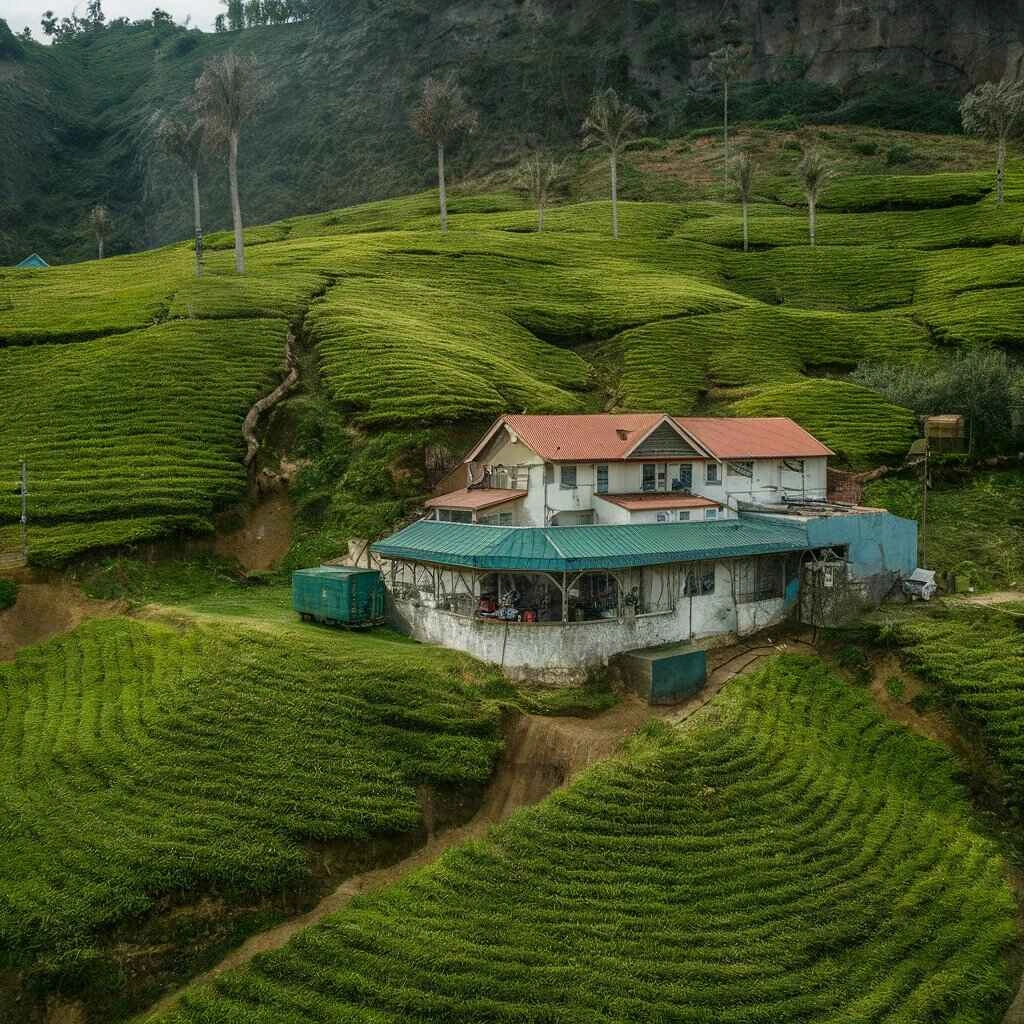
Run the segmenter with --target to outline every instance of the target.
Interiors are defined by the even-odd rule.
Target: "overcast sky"
[[[187,16],[191,15],[191,24],[207,31],[212,31],[214,17],[224,9],[218,0],[103,0],[103,10],[108,20],[120,17],[126,17],[132,20],[148,17],[156,6],[169,12],[177,23],[183,23]],[[85,14],[86,0],[81,0],[76,4],[63,0],[0,0],[0,17],[4,18],[14,32],[20,32],[26,24],[31,28],[34,39],[45,41],[40,28],[40,18],[43,10],[52,9],[58,17],[69,16],[74,9],[81,15]]]

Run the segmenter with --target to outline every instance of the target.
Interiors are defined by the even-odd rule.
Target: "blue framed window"
[[[595,489],[597,493],[602,494],[608,493],[609,483],[609,468],[607,464],[601,464],[596,466],[595,473]]]

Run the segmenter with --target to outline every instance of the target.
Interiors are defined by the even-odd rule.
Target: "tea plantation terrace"
[[[470,452],[462,468],[465,486],[430,500],[426,517],[373,546],[390,591],[389,612],[396,626],[419,639],[461,649],[500,666],[512,676],[576,679],[622,652],[666,644],[716,642],[756,632],[795,615],[812,622],[836,621],[855,607],[878,603],[916,567],[917,524],[884,511],[829,503],[825,496],[828,449],[786,418],[705,420],[645,415],[502,416]]]

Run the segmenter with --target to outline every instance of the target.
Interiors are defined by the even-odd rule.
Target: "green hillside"
[[[249,406],[280,379],[287,332],[299,337],[306,394],[317,394],[360,436],[384,429],[470,432],[503,410],[566,411],[624,408],[794,416],[854,467],[901,458],[918,432],[913,414],[841,378],[861,363],[934,363],[972,346],[997,344],[1016,354],[1024,337],[1024,250],[985,233],[936,239],[948,219],[962,225],[998,224],[1007,239],[1024,223],[1024,202],[974,199],[975,172],[935,174],[936,202],[958,201],[953,207],[864,213],[873,194],[882,206],[894,195],[893,176],[859,177],[853,190],[836,192],[856,209],[823,216],[816,249],[792,241],[745,253],[734,246],[738,206],[716,201],[622,203],[623,239],[610,240],[608,203],[593,201],[551,209],[544,234],[534,231],[534,213],[509,192],[455,196],[448,235],[438,233],[430,194],[294,218],[248,229],[248,274],[232,274],[229,236],[212,236],[205,277],[194,278],[187,245],[44,271],[0,271],[0,371],[8,413],[0,422],[0,547],[15,543],[17,461],[27,456],[32,484],[32,551],[36,562],[59,562],[87,550],[184,531],[210,531],[215,514],[245,494],[240,424]],[[780,224],[806,229],[803,214],[787,205],[760,203],[753,230]],[[1024,190],[1024,167],[1014,162],[1008,179],[1011,197]]]
[[[391,636],[339,636],[288,620],[287,624],[255,630],[241,620],[183,627],[124,619],[99,620],[41,646],[24,649],[13,664],[0,664],[0,803],[5,809],[0,832],[0,967],[24,971],[38,988],[85,985],[91,1003],[112,999],[134,973],[117,945],[125,923],[140,956],[185,959],[164,966],[174,976],[201,967],[210,943],[232,941],[226,929],[242,908],[241,931],[264,922],[283,896],[301,907],[325,881],[313,876],[317,843],[333,843],[339,871],[372,839],[411,845],[422,839],[424,787],[433,788],[441,808],[446,793],[478,794],[500,747],[498,705],[483,698],[487,672],[461,656],[428,650]],[[220,925],[167,912],[208,895],[222,902]],[[142,933],[154,936],[155,949],[146,951]],[[287,608],[287,595],[277,592],[274,600]]]
[[[990,1022],[998,1019],[1011,990],[1005,955],[1017,931],[1003,862],[990,842],[980,836],[953,777],[954,763],[941,748],[883,720],[868,696],[837,680],[813,659],[780,658],[753,676],[735,682],[689,728],[649,727],[621,758],[591,769],[568,789],[390,888],[363,897],[284,947],[185,996],[181,1008],[163,1019],[181,1024],[409,1020],[774,1022]]]

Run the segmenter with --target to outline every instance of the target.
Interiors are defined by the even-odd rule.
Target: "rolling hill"
[[[307,394],[315,393],[363,439],[378,432],[465,431],[510,408],[537,412],[624,408],[792,416],[833,447],[840,463],[861,466],[901,458],[918,432],[912,413],[843,378],[861,362],[931,363],[973,346],[998,345],[1015,354],[1024,338],[1024,251],[1016,243],[1024,217],[1024,168],[1012,162],[1007,205],[996,207],[981,172],[853,176],[839,180],[827,195],[816,249],[801,243],[805,215],[785,201],[787,152],[781,152],[752,214],[753,252],[738,249],[738,207],[712,199],[623,203],[621,242],[608,238],[608,205],[596,200],[552,208],[542,235],[521,198],[506,191],[463,195],[452,201],[450,233],[437,232],[433,198],[428,194],[294,218],[248,229],[248,275],[231,274],[228,235],[211,235],[206,276],[194,278],[187,245],[42,271],[0,271],[0,367],[6,414],[0,422],[0,546],[13,544],[19,507],[15,490],[18,458],[27,456],[32,483],[32,549],[35,562],[57,563],[92,549],[187,531],[210,531],[216,513],[245,495],[240,424],[248,407],[278,381],[289,330],[299,338]],[[850,137],[822,130],[823,143],[850,148]]]

